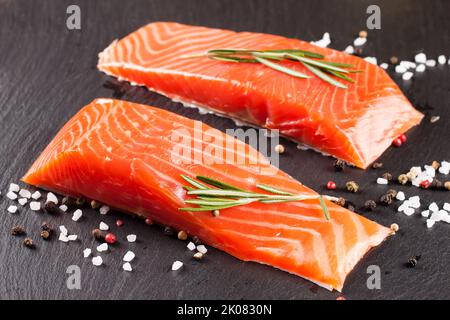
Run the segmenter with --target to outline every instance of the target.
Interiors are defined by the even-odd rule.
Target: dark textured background
[[[141,1],[24,1],[0,0],[0,173],[0,185],[3,194],[0,199],[0,299],[40,298],[197,299],[334,299],[339,295],[316,287],[301,278],[259,264],[242,262],[212,248],[202,263],[192,262],[183,242],[164,236],[160,228],[147,226],[142,222],[114,212],[103,219],[112,226],[118,216],[125,220],[125,226],[116,231],[121,243],[109,253],[103,255],[106,265],[98,269],[82,256],[82,249],[93,244],[88,232],[100,221],[99,215],[86,210],[82,222],[72,223],[69,216],[53,217],[23,209],[13,216],[5,211],[9,202],[4,196],[11,181],[17,181],[65,122],[95,97],[114,97],[155,105],[207,123],[219,129],[234,128],[232,121],[209,115],[201,116],[194,110],[186,109],[144,89],[121,86],[96,70],[97,54],[115,38],[122,37],[148,22],[162,20],[224,28],[272,33],[309,40],[319,39],[325,31],[330,31],[333,41],[331,47],[341,49],[353,41],[358,31],[365,28],[367,4],[379,3],[382,11],[382,30],[369,31],[369,40],[363,52],[385,61],[393,54],[403,59],[413,59],[415,53],[421,50],[434,57],[442,53],[450,55],[449,1],[288,1],[284,0],[196,1],[185,0]],[[396,221],[401,227],[401,232],[368,254],[347,279],[343,294],[349,299],[448,298],[450,293],[450,225],[439,223],[431,230],[426,229],[423,219],[395,213],[393,209],[380,208],[366,216],[387,226]],[[446,65],[427,70],[406,86],[398,76],[393,76],[417,108],[427,114],[423,123],[408,134],[410,142],[402,148],[388,150],[381,158],[388,170],[397,174],[415,165],[450,158],[449,107],[450,67]],[[359,206],[367,199],[378,197],[387,188],[373,183],[380,172],[351,169],[339,175],[333,172],[331,159],[310,151],[298,151],[293,144],[285,141],[287,152],[281,159],[281,168],[304,183],[320,191],[327,180],[334,179],[340,184],[352,178],[361,184],[362,192],[352,198]],[[38,236],[39,224],[46,219],[55,225],[64,224],[81,238],[80,242],[65,244],[56,240],[44,243]],[[65,22],[68,4],[80,4],[82,12],[82,31],[67,31]],[[37,244],[37,250],[31,251],[21,245],[22,240],[9,235],[10,227],[16,224],[24,224]],[[82,289],[69,291],[66,287],[66,268],[73,264],[80,265],[82,273]],[[366,289],[366,267],[373,264],[380,265],[382,272],[382,290]],[[418,194],[427,202],[433,199],[441,203],[450,198],[446,192],[421,191],[416,188],[404,187],[407,195]],[[136,252],[135,271],[129,274],[121,270],[121,257],[129,246]],[[422,259],[416,269],[408,269],[404,265],[409,256],[421,253]],[[171,263],[177,259],[185,261],[185,268],[176,274],[170,271]],[[130,232],[137,233],[139,242],[128,245],[123,237]],[[429,115],[440,114],[441,120],[435,124],[429,124]]]

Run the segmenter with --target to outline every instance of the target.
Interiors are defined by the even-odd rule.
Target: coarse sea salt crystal
[[[184,264],[180,261],[175,261],[172,265],[172,271],[176,271],[180,269],[183,265]]]
[[[416,72],[422,73],[423,72],[426,70],[426,66],[423,64],[419,64],[416,68]]]
[[[405,73],[407,70],[404,66],[398,65],[395,67],[395,72],[398,73]]]
[[[397,210],[398,212],[402,212],[407,208],[409,207],[407,205],[403,203],[403,204],[400,205]]]
[[[41,193],[39,191],[35,191],[31,196],[31,198],[35,199],[36,200],[40,198],[41,197]]]
[[[199,245],[196,247],[197,251],[198,251],[203,254],[206,254],[207,252],[207,248],[203,245]]]
[[[448,167],[441,166],[439,169],[439,173],[446,175],[448,175],[450,171],[450,168]]]
[[[427,60],[426,54],[424,53],[418,53],[415,57],[415,62],[418,63],[425,63]]]
[[[439,208],[436,202],[434,202],[430,204],[428,208],[430,211],[435,212],[439,210]]]
[[[445,210],[449,212],[450,212],[450,203],[446,203],[448,202],[444,203],[443,208]]]
[[[446,55],[440,55],[438,58],[438,63],[441,64],[445,64],[447,60],[445,56]]]
[[[386,63],[382,63],[381,62],[380,67],[384,69],[388,69],[388,66],[390,66]]]
[[[31,201],[29,207],[30,205],[30,209],[33,211],[39,211],[41,208],[41,203],[37,201]]]
[[[132,267],[130,263],[129,262],[125,262],[127,263],[124,263],[122,267],[124,271],[132,272],[130,271],[132,271]]]
[[[388,180],[384,178],[379,178],[381,177],[377,178],[377,184],[386,185],[388,184]]]
[[[413,208],[407,207],[409,208],[406,208],[403,212],[405,215],[410,216],[413,214],[414,214],[415,211],[414,208]]]
[[[426,61],[426,66],[431,67],[435,67],[436,65],[436,60],[431,59]]]
[[[441,167],[450,168],[450,162],[444,160],[444,161],[441,162]]]
[[[413,73],[408,71],[409,72],[405,72],[402,76],[402,79],[406,81],[410,80],[413,76]]]
[[[353,46],[350,45],[345,48],[344,52],[348,54],[353,54],[354,52],[354,50]]]
[[[399,191],[396,196],[396,199],[401,201],[405,200],[405,196],[404,192],[400,191]]]
[[[127,235],[127,237],[126,237],[128,242],[135,242],[137,237],[136,236],[135,234],[129,234],[131,235]]]
[[[77,240],[77,235],[68,235],[67,237],[69,241],[73,241]]]
[[[421,215],[426,218],[428,218],[430,214],[430,211],[429,210],[425,210],[421,212]]]
[[[363,37],[359,37],[355,39],[353,43],[354,45],[355,46],[361,46],[365,44],[367,40],[367,38]]]
[[[108,206],[105,205],[101,206],[99,210],[100,214],[105,215],[109,212],[110,208],[109,206]]]
[[[408,199],[408,200],[414,203],[419,203],[420,201],[420,197],[418,196],[413,196]]]
[[[413,166],[415,167],[411,167],[410,172],[415,174],[417,175],[421,173],[422,172],[422,168],[419,166]]]
[[[67,235],[62,233],[61,232],[58,239],[63,242],[68,242],[69,240]]]
[[[436,170],[431,166],[426,165],[425,167],[425,171],[427,175],[431,177],[435,177]]]
[[[60,225],[59,228],[59,229],[61,233],[62,234],[66,235],[68,234],[68,230],[67,229],[64,225]]]
[[[31,197],[31,193],[30,191],[25,189],[21,189],[19,192],[19,195],[23,198],[25,198],[30,199]]]
[[[9,187],[8,191],[17,192],[19,192],[20,188],[21,187],[17,184],[13,183],[11,183]]]
[[[26,198],[22,198],[18,200],[18,203],[23,206],[28,202],[28,199]]]
[[[103,260],[102,260],[101,256],[95,256],[97,257],[93,257],[92,260],[92,264],[95,266],[101,266],[103,264]]]
[[[97,246],[96,250],[99,252],[103,252],[108,250],[108,245],[107,243],[103,243],[101,244],[98,246]]]
[[[416,68],[416,64],[414,62],[408,61],[402,61],[401,60],[400,65],[403,66],[408,69],[415,68]]]
[[[433,227],[436,221],[435,220],[427,219],[426,222],[427,228],[429,228]]]
[[[377,65],[377,61],[376,57],[365,57],[364,60],[372,64]]]
[[[18,208],[17,207],[17,206],[12,205],[8,207],[7,210],[9,213],[16,213]]]
[[[123,258],[123,261],[127,262],[131,262],[135,257],[135,256],[134,252],[130,251],[127,251]]]
[[[58,200],[56,196],[51,192],[50,192],[47,194],[46,203],[51,202],[56,203],[54,204],[58,204]]]
[[[83,254],[84,258],[87,258],[91,255],[92,251],[90,248],[87,248],[83,250]]]
[[[11,200],[16,200],[18,198],[17,194],[12,191],[9,191],[6,195],[6,197],[10,199]]]
[[[75,210],[74,214],[73,212],[72,220],[76,222],[77,221],[82,217],[82,210],[78,209],[76,210]]]
[[[66,212],[68,208],[67,205],[61,205],[60,207],[59,205],[59,209],[64,212]]]
[[[196,247],[194,243],[193,242],[189,242],[187,246],[187,248],[191,251],[195,250]]]
[[[105,231],[109,230],[109,226],[105,223],[102,221],[101,223],[100,221],[99,228],[100,230]]]

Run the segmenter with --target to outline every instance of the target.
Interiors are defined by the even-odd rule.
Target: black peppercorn
[[[385,194],[380,197],[380,203],[384,205],[388,205],[392,204],[393,200],[393,199],[392,195],[388,194]]]
[[[418,256],[414,256],[408,259],[407,266],[411,268],[414,268],[417,264],[421,257],[420,255],[416,255]]]
[[[165,227],[164,230],[164,234],[168,236],[172,236],[174,234],[174,230],[170,227]]]
[[[98,241],[104,242],[105,240],[105,236],[104,232],[103,232],[99,229],[93,229],[92,232],[93,237]]]
[[[50,231],[52,231],[52,227],[46,222],[43,222],[41,226],[41,230],[44,231],[52,232]]]
[[[381,168],[383,167],[383,163],[379,162],[375,162],[372,164],[372,168],[375,169]]]
[[[375,209],[376,207],[376,202],[372,200],[367,200],[364,205],[364,208],[369,211],[371,211]]]
[[[334,161],[334,167],[336,171],[343,171],[346,165],[347,164],[343,161],[338,159]]]
[[[43,239],[45,240],[49,239],[50,235],[50,232],[46,230],[42,230],[40,234]]]
[[[200,239],[196,236],[195,235],[192,239],[192,242],[196,245],[200,245],[201,243]]]
[[[397,196],[397,191],[393,189],[389,189],[386,194],[389,195],[393,196],[391,197],[394,198]]]
[[[34,248],[33,240],[30,238],[25,238],[23,242],[24,246],[28,247],[29,248]]]
[[[11,234],[14,236],[18,236],[26,234],[26,233],[25,229],[21,226],[14,226],[11,230]]]
[[[44,208],[47,213],[57,215],[62,213],[62,211],[55,203],[50,201],[50,202],[45,203]]]
[[[385,172],[382,176],[382,178],[386,179],[387,181],[391,181],[392,179],[392,174],[388,172]]]

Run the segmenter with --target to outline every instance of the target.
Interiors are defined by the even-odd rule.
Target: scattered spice
[[[383,167],[383,163],[379,162],[375,162],[372,164],[372,168],[375,169],[381,168]]]
[[[403,143],[401,139],[399,138],[397,138],[393,140],[392,145],[396,147],[400,147]]]
[[[405,143],[407,140],[407,136],[404,134],[400,135],[398,138],[403,142],[401,143]]]
[[[192,239],[192,242],[196,245],[201,245],[201,243],[200,239],[196,236],[195,235]]]
[[[393,65],[398,64],[399,60],[398,57],[394,56],[392,56],[389,61],[390,61],[391,65],[392,63]]]
[[[441,116],[432,116],[430,119],[430,123],[434,123],[438,121],[439,121],[440,117]]]
[[[414,256],[408,259],[407,266],[411,268],[414,268],[417,264],[421,257],[420,255],[416,255],[418,256]]]
[[[101,204],[95,200],[93,200],[90,202],[91,208],[96,209],[100,208]]]
[[[124,225],[124,221],[120,219],[117,219],[116,222],[116,226],[119,227],[123,226]]]
[[[446,181],[444,184],[444,186],[446,190],[450,190],[450,181]]]
[[[367,31],[363,30],[362,29],[359,33],[359,37],[362,38],[367,38],[368,34]]]
[[[164,228],[164,234],[168,236],[172,236],[174,234],[174,230],[170,227],[168,227],[168,226]]]
[[[52,231],[52,227],[46,222],[43,222],[41,226],[41,230],[44,231],[52,232],[50,231]]]
[[[214,210],[213,209],[212,214],[214,217],[218,217],[220,215],[220,211],[218,210]]]
[[[346,201],[346,203],[344,207],[350,211],[355,212],[356,208],[356,207],[354,203],[350,201]]]
[[[333,181],[328,181],[326,187],[327,189],[332,190],[336,189],[336,183]]]
[[[112,244],[116,243],[117,239],[115,235],[112,233],[107,233],[105,237],[105,241],[110,244]]]
[[[76,204],[76,200],[70,197],[67,196],[62,199],[62,204],[68,206],[72,206]]]
[[[399,225],[395,223],[391,224],[390,228],[393,232],[397,232],[399,229]]]
[[[387,195],[391,195],[394,199],[396,197],[398,192],[397,191],[393,189],[389,189],[386,193]]]
[[[437,161],[433,161],[431,165],[431,167],[435,169],[436,170],[438,170],[439,166],[440,168],[440,163]]]
[[[185,239],[186,241],[188,236],[187,233],[185,231],[181,230],[182,231],[179,231],[177,236],[179,240],[185,241]]]
[[[194,259],[197,260],[201,260],[203,257],[203,253],[199,252],[196,252],[193,256]]]
[[[424,189],[428,189],[430,187],[431,183],[430,181],[426,180],[422,181],[419,185],[420,187]]]
[[[388,205],[392,204],[393,200],[393,199],[392,195],[388,194],[385,194],[380,197],[380,203],[384,205]]]
[[[357,56],[361,56],[363,52],[362,48],[360,47],[355,47],[354,50],[354,55]]]
[[[93,229],[92,232],[93,237],[98,241],[102,242],[105,241],[105,237],[104,232],[103,232],[99,229]]]
[[[27,237],[28,238],[25,238],[23,242],[24,246],[28,247],[29,248],[34,248],[33,240],[32,239]]]
[[[364,205],[364,208],[369,211],[373,211],[376,207],[376,202],[372,200],[367,200]]]
[[[18,236],[26,234],[25,228],[21,226],[14,226],[11,230],[11,234],[14,236]]]
[[[79,206],[83,206],[85,204],[86,200],[83,198],[77,198],[75,202],[76,205]]]
[[[346,205],[346,201],[345,198],[341,197],[340,196],[337,200],[333,201],[335,203],[340,206],[344,207]]]
[[[392,179],[392,174],[388,172],[385,172],[382,176],[382,178],[387,179],[385,180],[391,181]]]
[[[435,178],[433,178],[433,182],[432,180],[430,187],[437,189],[441,189],[443,187],[443,183],[439,180]]]
[[[409,181],[413,181],[417,176],[417,173],[413,172],[411,172],[411,171],[406,174],[406,175]]]
[[[343,171],[346,165],[347,164],[343,161],[338,159],[336,159],[334,163],[334,167],[336,171]]]
[[[354,181],[350,181],[346,183],[346,187],[349,192],[351,192],[356,193],[359,189],[359,185]]]
[[[146,217],[145,222],[147,225],[152,225],[153,224],[153,220],[149,218],[147,218]]]
[[[41,231],[40,235],[44,240],[48,240],[50,237],[50,232],[46,230],[42,230],[44,231]]]
[[[47,202],[46,204],[45,202],[44,208],[47,213],[55,215],[58,215],[62,213],[62,210],[53,202]]]
[[[408,176],[406,174],[402,174],[398,176],[398,182],[403,185],[405,185],[409,180]]]
[[[279,144],[277,145],[276,145],[274,149],[276,153],[280,154],[284,153],[285,149],[283,145]]]

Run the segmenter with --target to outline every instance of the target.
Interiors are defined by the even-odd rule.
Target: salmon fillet
[[[198,236],[203,242],[243,260],[267,264],[310,280],[326,288],[341,290],[347,275],[370,248],[379,245],[392,231],[387,228],[326,200],[330,216],[329,221],[325,218],[323,210],[317,198],[303,201],[268,204],[256,203],[222,210],[217,218],[209,212],[180,211],[179,208],[188,206],[184,200],[192,198],[183,188],[186,184],[181,175],[193,177],[201,174],[247,190],[256,191],[255,184],[265,184],[297,194],[318,195],[266,161],[250,161],[255,157],[265,158],[250,146],[202,123],[157,108],[111,99],[97,99],[82,109],[63,127],[38,158],[23,178],[26,183],[75,197],[93,199],[129,213],[150,218],[163,225],[186,231],[190,236]],[[173,152],[179,146],[179,137],[187,138],[193,151],[203,156],[202,161],[193,161],[184,153]],[[220,150],[234,156],[240,153],[250,165],[238,163],[230,160],[220,161]],[[220,143],[230,138],[234,145]],[[209,152],[213,146],[217,152]]]
[[[401,91],[384,70],[358,57],[327,48],[321,48],[303,41],[266,34],[233,31],[191,26],[167,22],[157,22],[148,24],[119,41],[115,41],[99,55],[98,68],[107,74],[148,88],[186,105],[199,107],[250,124],[270,129],[278,129],[281,134],[299,143],[348,162],[364,169],[382,154],[391,144],[393,140],[421,121],[423,115],[415,110]],[[260,64],[217,61],[205,57],[189,58],[189,56],[221,48],[247,49],[254,50],[297,49],[312,51],[324,55],[326,60],[351,64],[363,72],[349,75],[356,83],[349,83],[348,89],[341,89],[313,76],[307,79],[299,79],[272,69]],[[293,62],[283,62],[287,66],[305,74],[312,75],[302,64]]]

